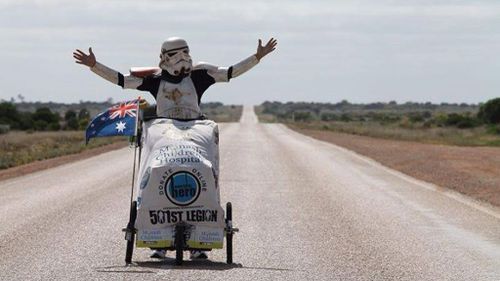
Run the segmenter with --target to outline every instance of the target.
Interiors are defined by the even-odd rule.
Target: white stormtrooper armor
[[[220,67],[205,63],[199,63],[193,66],[186,41],[180,38],[175,37],[169,39],[162,44],[162,48],[160,56],[160,64],[161,72],[142,78],[129,75],[124,75],[98,62],[90,69],[95,73],[105,79],[126,89],[137,89],[143,91],[148,91],[155,97],[157,104],[157,116],[177,119],[196,119],[201,117],[202,115],[199,105],[203,94],[210,86],[217,82],[227,82],[232,78],[237,77],[255,66],[258,62],[257,56],[253,55],[230,67]]]

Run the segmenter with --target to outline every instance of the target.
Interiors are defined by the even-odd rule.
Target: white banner
[[[153,237],[157,240],[171,240],[170,227],[181,221],[201,227],[224,228],[224,212],[220,205],[220,194],[218,186],[219,165],[218,142],[218,128],[216,123],[210,120],[201,120],[185,122],[168,119],[157,119],[143,123],[143,145],[141,157],[141,164],[136,185],[138,197],[138,214],[135,226],[145,237]]]

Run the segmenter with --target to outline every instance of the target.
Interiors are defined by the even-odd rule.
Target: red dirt
[[[297,131],[323,141],[330,142],[371,158],[384,165],[416,178],[444,187],[452,189],[479,200],[488,202],[493,205],[500,206],[500,148],[492,147],[463,147],[444,145],[425,144],[414,142],[381,139],[326,131],[299,129]]]

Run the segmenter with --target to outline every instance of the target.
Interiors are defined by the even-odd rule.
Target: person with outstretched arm
[[[199,104],[204,93],[211,85],[217,82],[228,82],[233,78],[238,77],[258,64],[263,57],[275,50],[277,42],[273,37],[263,47],[260,38],[256,53],[241,61],[229,67],[221,67],[202,62],[193,65],[188,45],[185,40],[177,37],[168,38],[162,45],[160,56],[159,68],[157,72],[143,77],[133,73],[125,75],[97,61],[91,47],[88,55],[78,49],[72,54],[77,63],[89,66],[91,71],[110,82],[118,85],[125,89],[134,89],[150,92],[156,100],[157,108],[157,116],[185,120],[199,119],[202,115]]]
[[[246,72],[258,64],[263,57],[275,50],[277,42],[273,37],[264,46],[259,38],[256,53],[229,67],[221,67],[201,62],[193,65],[188,44],[184,39],[177,37],[171,37],[162,44],[160,56],[159,68],[131,70],[131,74],[125,75],[97,61],[91,47],[88,54],[78,49],[73,52],[76,63],[88,66],[91,71],[108,81],[125,89],[134,89],[151,92],[156,101],[156,116],[182,120],[195,120],[204,118],[200,108],[201,99],[205,91],[216,82],[228,82]],[[151,257],[161,259],[165,258],[166,253],[165,249],[153,249],[154,251]],[[191,251],[191,258],[207,258],[205,251]]]

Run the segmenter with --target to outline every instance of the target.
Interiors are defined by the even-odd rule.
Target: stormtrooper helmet
[[[162,44],[159,67],[164,70],[165,70],[170,74],[176,76],[184,76],[190,73],[192,69],[192,60],[189,54],[189,48],[187,43],[183,38],[176,37],[169,38]]]

